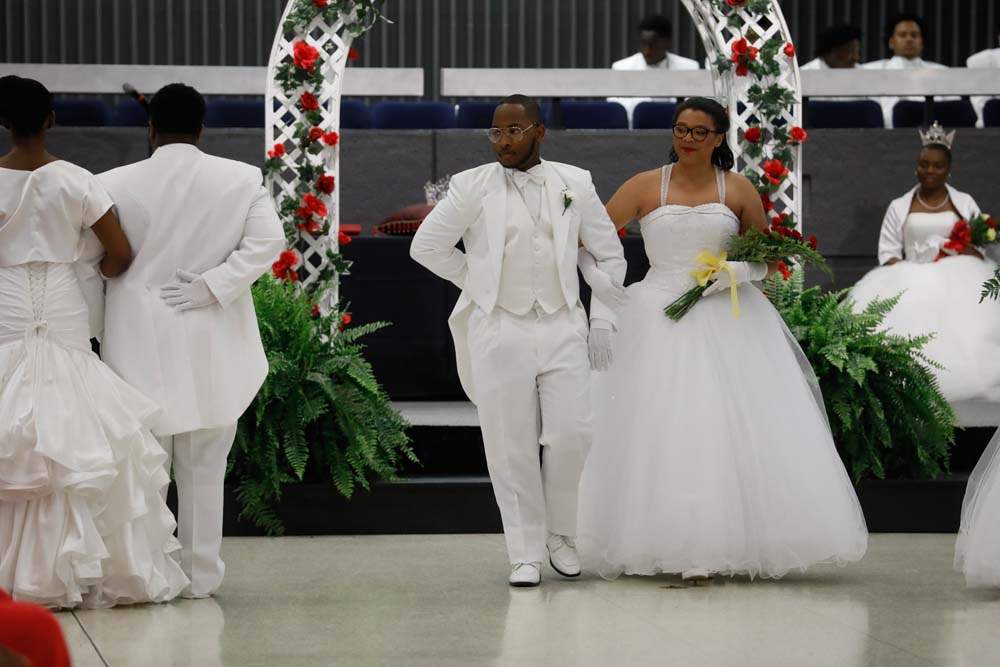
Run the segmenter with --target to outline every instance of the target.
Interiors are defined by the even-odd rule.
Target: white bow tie
[[[523,188],[528,182],[532,182],[544,187],[545,179],[543,174],[535,173],[531,173],[514,169],[512,170],[508,170],[514,182],[518,187]]]

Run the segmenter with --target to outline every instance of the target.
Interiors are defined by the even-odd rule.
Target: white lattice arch
[[[732,42],[744,36],[754,46],[759,48],[776,34],[789,44],[793,41],[778,2],[772,0],[769,11],[763,15],[755,15],[741,9],[739,13],[744,25],[739,29],[733,28],[710,0],[681,0],[697,27],[711,64],[721,55],[726,57],[730,55]],[[748,107],[739,112],[737,102],[747,99],[747,89],[757,81],[749,76],[737,77],[732,70],[722,75],[710,64],[713,80],[713,87],[717,97],[728,102],[732,120],[729,141],[736,156],[736,169],[742,171],[750,167],[760,171],[760,163],[767,157],[753,158],[742,152],[739,134],[749,128],[753,110]],[[772,197],[778,210],[794,214],[802,230],[801,145],[793,149],[794,161],[789,167],[792,171]],[[787,127],[802,126],[802,95],[799,69],[797,59],[792,58],[776,80],[794,92],[796,103],[782,115]]]
[[[267,177],[267,185],[276,202],[287,196],[295,197],[300,180],[295,164],[303,157],[300,142],[293,134],[295,125],[304,113],[297,107],[298,92],[286,95],[275,79],[278,67],[293,55],[293,42],[304,40],[319,51],[318,65],[324,81],[318,94],[322,119],[320,126],[324,131],[339,131],[342,83],[353,35],[348,29],[343,17],[331,24],[320,15],[310,22],[303,34],[287,40],[283,26],[298,0],[289,0],[279,22],[268,63],[266,96],[265,146],[269,148],[278,142],[290,147],[282,158],[282,168]],[[336,187],[329,196],[328,213],[329,233],[316,237],[306,233],[297,232],[294,238],[289,239],[290,245],[300,251],[303,261],[302,281],[306,286],[315,281],[328,262],[326,258],[327,250],[338,251],[340,173],[339,168],[339,143],[332,147],[323,145],[320,155],[327,174],[334,175]],[[337,302],[337,289],[335,280],[331,292],[322,299],[324,308],[334,307]]]

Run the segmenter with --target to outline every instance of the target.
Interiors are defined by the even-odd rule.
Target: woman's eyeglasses
[[[534,123],[523,129],[516,126],[503,128],[493,127],[488,130],[487,135],[491,143],[498,143],[505,136],[516,142],[522,139],[525,132],[538,124]]]
[[[682,124],[672,125],[673,134],[675,138],[683,140],[686,136],[690,134],[696,142],[702,142],[712,133],[718,133],[722,134],[723,132],[716,130],[711,130],[703,126],[688,127]]]

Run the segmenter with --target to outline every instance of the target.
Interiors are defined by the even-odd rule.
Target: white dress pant
[[[221,584],[226,569],[220,554],[222,538],[224,483],[228,455],[235,438],[237,424],[227,426],[159,437],[159,441],[167,455],[166,465],[169,472],[172,461],[178,497],[177,523],[179,540],[181,544],[181,567],[191,581],[190,594],[196,596],[206,596],[215,592]]]
[[[584,461],[590,445],[589,364],[587,347],[588,325],[582,306],[547,314],[536,309],[521,317],[497,307],[490,315],[477,308],[470,314],[468,338],[472,373],[488,468],[500,512],[511,563],[545,561],[547,532],[576,537],[578,487]]]

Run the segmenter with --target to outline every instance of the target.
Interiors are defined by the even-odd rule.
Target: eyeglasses
[[[677,124],[672,127],[674,137],[682,140],[690,134],[696,142],[704,142],[710,133],[717,133],[722,134],[723,132],[716,130],[711,130],[702,126],[689,127],[681,124]]]
[[[523,129],[516,126],[503,128],[493,127],[488,130],[487,135],[491,143],[498,143],[505,136],[516,142],[522,139],[525,132],[538,124],[534,123]]]

